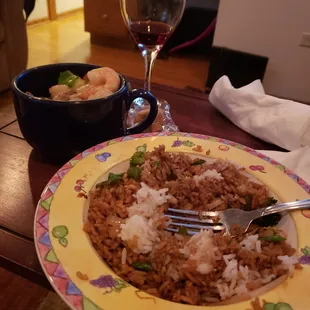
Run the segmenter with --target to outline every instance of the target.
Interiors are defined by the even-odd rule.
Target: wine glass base
[[[158,109],[158,114],[152,126],[151,131],[159,131],[174,132],[179,131],[179,129],[172,119],[168,102],[162,99],[157,99]],[[142,121],[147,115],[149,110],[149,105],[147,101],[142,98],[136,98],[132,103],[130,110],[128,111],[127,122],[127,126],[132,126],[137,123]]]

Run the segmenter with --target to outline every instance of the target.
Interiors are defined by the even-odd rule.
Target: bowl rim
[[[107,97],[89,100],[77,101],[57,101],[49,99],[45,99],[27,94],[20,89],[17,84],[20,79],[25,75],[36,71],[40,69],[46,69],[50,68],[54,66],[64,67],[69,66],[88,66],[93,67],[93,69],[104,67],[99,65],[93,64],[73,62],[59,63],[37,66],[24,70],[14,77],[11,83],[11,88],[14,93],[23,98],[33,102],[48,105],[65,106],[80,105],[78,106],[85,105],[103,103],[104,101],[114,99],[122,93],[125,89],[128,81],[123,75],[116,71],[119,76],[121,81],[121,85],[119,89],[111,95]]]

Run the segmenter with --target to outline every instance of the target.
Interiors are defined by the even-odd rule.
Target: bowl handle
[[[129,97],[127,101],[127,112],[130,108],[130,106],[133,101],[137,98],[142,98],[148,101],[150,105],[150,108],[149,113],[145,119],[139,123],[133,126],[126,129],[126,134],[135,134],[140,133],[147,129],[154,121],[157,116],[158,110],[157,99],[148,91],[141,89],[134,89],[136,90],[132,90],[129,94]]]

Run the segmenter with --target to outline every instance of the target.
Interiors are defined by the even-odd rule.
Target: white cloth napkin
[[[255,136],[289,150],[293,150],[289,152],[265,151],[259,151],[274,159],[293,171],[310,185],[310,106],[305,105],[297,102],[277,98],[265,94],[262,84],[257,80],[246,86],[236,89],[232,86],[227,76],[223,76],[216,82],[211,91],[209,98],[210,102],[228,118],[239,127]]]
[[[238,89],[236,89],[232,86],[228,77],[223,75],[214,85],[209,96],[210,102],[229,119],[239,127],[253,135],[260,138],[265,141],[270,142],[288,150],[294,150],[306,145],[310,146],[310,106],[289,100],[280,99],[266,94],[260,81],[256,80],[250,84]]]
[[[293,171],[299,176],[305,180],[310,185],[310,147],[306,146],[299,149],[289,152],[266,151],[264,150],[259,152],[263,153],[269,157],[277,161],[286,167]]]

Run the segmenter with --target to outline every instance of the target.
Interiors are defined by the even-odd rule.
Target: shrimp
[[[96,87],[95,91],[96,92],[88,97],[89,100],[101,98],[107,97],[113,94],[111,91],[103,86],[98,86],[100,87]]]
[[[89,100],[102,98],[107,97],[113,94],[110,90],[101,85],[96,87],[92,85],[88,84],[82,87],[77,90],[78,95],[82,100],[86,100],[89,99]]]
[[[55,86],[50,87],[49,91],[52,99],[56,101],[67,101],[69,98],[70,92],[71,94],[71,89],[66,85],[53,85]]]
[[[70,96],[69,97],[69,101],[81,101],[82,100],[79,96],[79,95],[75,93],[76,94],[74,94]]]
[[[70,91],[70,89],[67,85],[63,85],[64,84],[60,85],[55,85],[49,88],[49,91],[52,98],[56,97],[55,96],[63,94]]]
[[[89,97],[90,96],[94,94],[95,92],[95,87],[89,84],[85,84],[87,85],[80,87],[81,88],[77,89],[77,93],[79,97],[83,100],[87,100]]]
[[[103,68],[94,69],[88,72],[87,75],[91,85],[98,86],[102,85],[103,86],[112,92],[116,92],[119,89],[120,85],[120,79],[118,74],[112,69],[107,67],[103,67]]]

